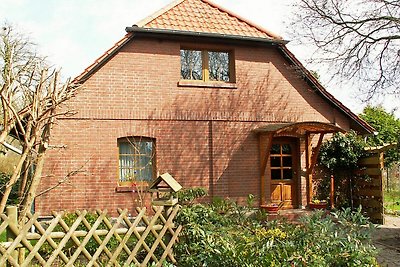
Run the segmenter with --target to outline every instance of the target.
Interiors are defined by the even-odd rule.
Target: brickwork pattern
[[[130,207],[133,212],[135,192],[115,192],[118,179],[118,157],[117,138],[127,136],[144,136],[156,138],[157,169],[160,173],[169,172],[184,186],[200,186],[208,188],[213,195],[227,196],[244,201],[248,194],[260,195],[259,147],[257,134],[253,130],[270,122],[301,121],[337,122],[345,129],[349,129],[349,122],[341,113],[337,112],[311,89],[286,62],[275,48],[269,47],[200,44],[203,49],[217,48],[230,51],[234,54],[236,74],[236,89],[192,87],[180,87],[178,83],[180,78],[180,46],[200,46],[192,43],[181,43],[174,41],[135,38],[88,79],[79,95],[67,103],[66,107],[77,112],[75,116],[58,120],[51,145],[66,145],[66,149],[56,149],[49,152],[41,190],[52,186],[69,172],[83,165],[86,172],[73,176],[70,180],[36,200],[36,210],[45,214],[51,210],[70,209],[88,209],[101,208],[111,210]],[[300,184],[303,195],[305,183],[303,176]],[[303,169],[305,158],[302,153],[301,160]],[[299,143],[304,152],[304,140]]]

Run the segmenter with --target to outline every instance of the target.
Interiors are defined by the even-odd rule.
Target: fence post
[[[6,212],[8,219],[8,225],[14,225],[16,230],[17,228],[18,230],[18,216],[17,207],[15,206],[7,206],[6,211]],[[10,227],[7,227],[6,233],[7,239],[8,242],[12,242],[16,237],[15,233],[12,232],[14,231],[11,231]],[[18,260],[18,250],[14,250],[11,254],[12,258],[14,258],[17,262]]]

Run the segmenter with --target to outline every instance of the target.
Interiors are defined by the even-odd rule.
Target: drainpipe
[[[211,120],[208,122],[209,126],[209,131],[208,135],[209,141],[208,139],[209,151],[209,192],[211,196],[211,198],[213,198],[215,193],[214,190],[214,182],[215,184],[214,177],[214,157],[213,152],[214,154],[213,141],[213,121]]]

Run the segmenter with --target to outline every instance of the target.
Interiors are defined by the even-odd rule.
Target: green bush
[[[179,242],[173,250],[178,261],[178,266],[328,266],[378,266],[375,257],[375,248],[371,245],[370,238],[371,228],[366,220],[359,211],[355,212],[348,210],[340,211],[333,215],[326,215],[322,212],[315,212],[310,217],[305,217],[296,225],[285,222],[272,221],[263,223],[249,217],[238,221],[236,212],[222,215],[211,207],[200,204],[188,207],[183,207],[177,218],[177,223],[184,225]]]
[[[206,188],[197,187],[193,187],[195,188],[185,188],[175,193],[174,194],[175,197],[178,197],[179,203],[183,205],[189,205],[193,204],[194,201],[208,195]]]
[[[365,143],[362,138],[352,131],[345,134],[339,133],[334,134],[332,138],[324,142],[321,146],[318,159],[318,165],[325,168],[322,179],[318,185],[316,198],[321,199],[326,199],[329,197],[330,185],[330,175],[334,174],[335,190],[335,205],[338,207],[352,207],[352,200],[351,200],[353,187],[356,179],[366,179],[367,177],[355,174],[356,170],[360,169],[358,163],[361,157],[365,155],[364,146],[365,148]]]

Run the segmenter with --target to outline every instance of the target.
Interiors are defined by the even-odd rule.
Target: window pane
[[[151,164],[147,165],[143,171],[143,172],[142,176],[143,180],[150,181],[152,180],[153,173],[152,171],[153,169]]]
[[[202,53],[201,51],[189,50],[180,50],[181,60],[181,77],[182,79],[193,80],[201,80],[203,79],[202,70]]]
[[[133,152],[131,146],[128,142],[121,142],[119,145],[119,153],[122,154],[132,154]]]
[[[272,169],[271,172],[271,179],[274,180],[280,180],[281,178],[281,170],[279,169]]]
[[[280,157],[271,157],[271,167],[279,167],[281,166]]]
[[[283,179],[287,179],[289,180],[293,178],[292,171],[292,169],[284,169],[283,172]]]
[[[292,157],[290,157],[287,156],[282,158],[283,160],[282,159],[283,163],[283,167],[292,167]]]
[[[128,139],[128,142],[122,141],[118,143],[119,149],[119,167],[120,181],[144,181],[142,180],[151,181],[153,178],[153,142],[146,140],[142,140],[139,136],[136,141],[135,138]]]
[[[143,151],[145,155],[150,157],[152,156],[152,152],[153,144],[152,142],[143,142]]]
[[[208,52],[209,62],[209,79],[212,81],[230,81],[229,64],[229,53],[225,52]]]
[[[273,144],[271,148],[270,154],[280,154],[280,145],[278,144]]]
[[[291,146],[287,144],[283,144],[285,145],[282,145],[282,154],[291,154]]]

